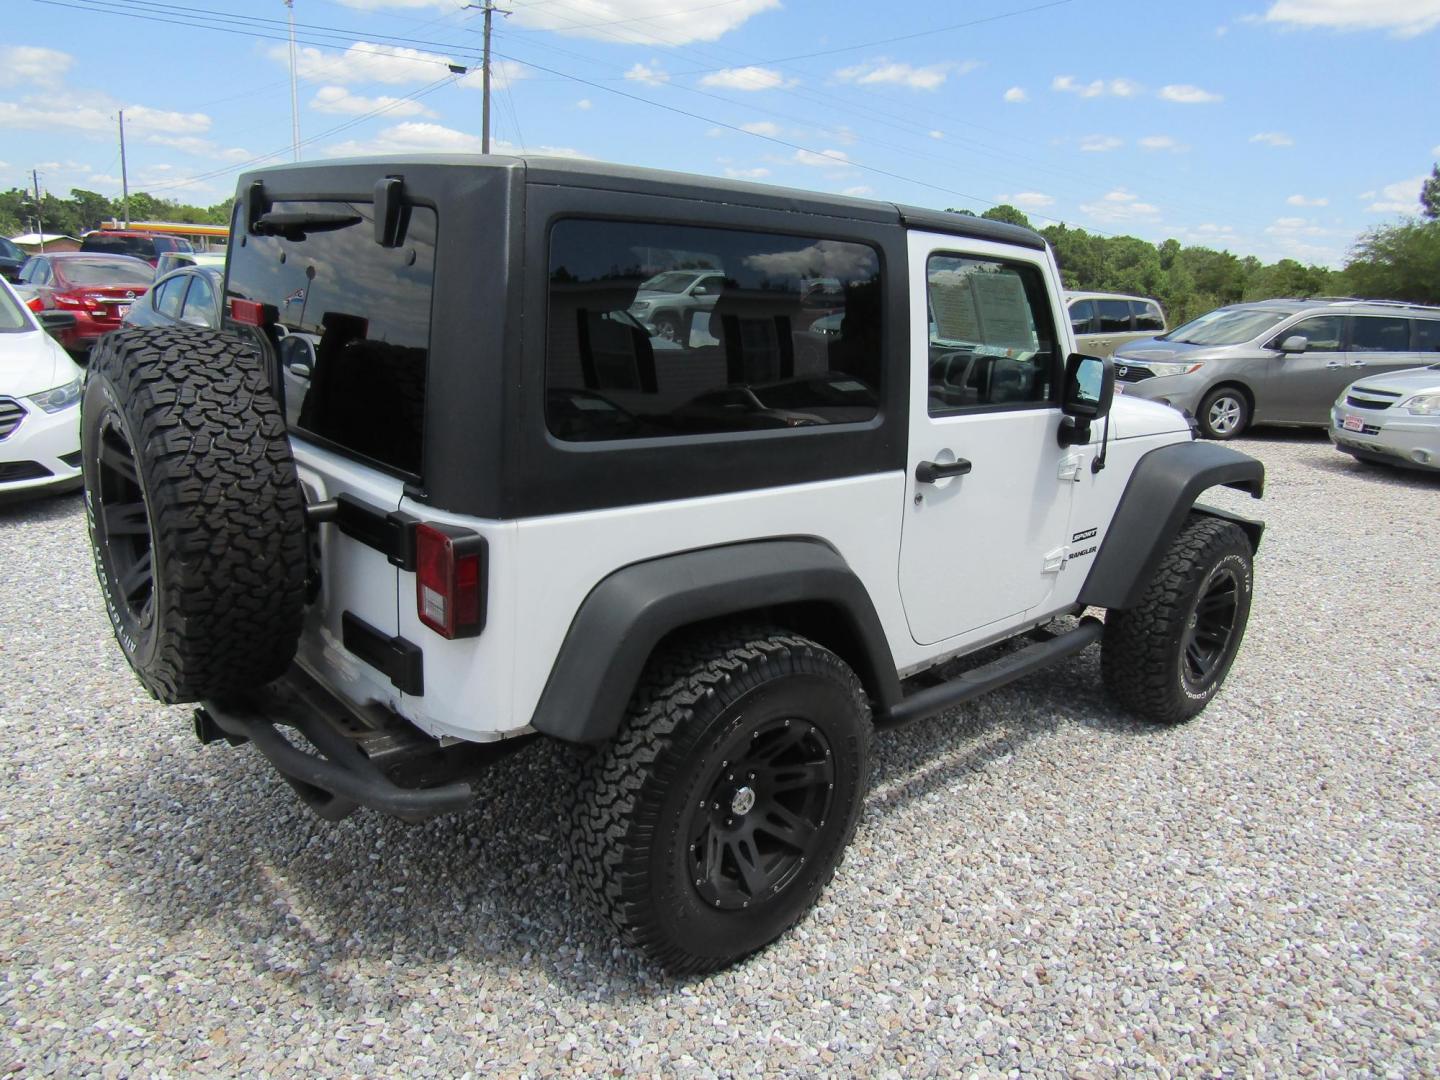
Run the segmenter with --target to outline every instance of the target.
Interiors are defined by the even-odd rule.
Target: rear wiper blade
[[[303,239],[308,232],[334,231],[355,225],[363,220],[361,215],[350,213],[302,211],[298,212],[269,211],[259,216],[255,221],[251,231],[258,235],[277,235],[287,239]]]

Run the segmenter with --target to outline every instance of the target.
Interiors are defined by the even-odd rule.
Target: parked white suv
[[[363,805],[412,820],[466,807],[477,768],[537,736],[589,747],[578,776],[555,781],[571,808],[573,860],[580,885],[626,938],[673,971],[710,971],[764,946],[800,918],[835,871],[864,805],[873,727],[934,715],[1103,640],[1104,682],[1135,715],[1167,723],[1195,716],[1219,689],[1246,629],[1260,525],[1196,503],[1215,484],[1261,493],[1262,465],[1227,447],[1197,443],[1175,410],[1114,398],[1110,362],[1074,354],[1054,258],[1037,233],[969,216],[588,163],[491,157],[339,162],[274,168],[241,178],[226,275],[228,330],[140,329],[109,338],[90,368],[82,423],[90,523],[98,574],[119,643],[142,682],[163,702],[196,701],[200,740],[251,741],[319,814],[338,818]],[[647,281],[697,265],[721,275],[706,336],[671,341],[630,314]],[[1027,646],[957,675],[948,662],[1009,638]]]

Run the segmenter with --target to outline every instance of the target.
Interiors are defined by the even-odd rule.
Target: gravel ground
[[[197,746],[185,712],[147,701],[112,642],[92,576],[78,496],[0,509],[0,823],[4,847],[0,933],[0,1075],[467,1075],[798,1074],[1173,1074],[1396,1075],[1440,1072],[1440,737],[1437,675],[1440,479],[1356,466],[1315,435],[1277,434],[1240,442],[1269,465],[1268,523],[1248,638],[1224,692],[1195,723],[1161,731],[1126,719],[1101,696],[1096,651],[950,715],[881,735],[873,791],[850,855],[817,909],[783,941],[735,969],[704,980],[672,983],[621,948],[570,894],[557,807],[564,756],[538,743],[492,770],[473,812],[411,828],[364,812],[336,826],[313,819],[252,750]]]

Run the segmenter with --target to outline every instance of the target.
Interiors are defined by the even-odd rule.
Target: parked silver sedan
[[[123,326],[150,326],[187,325],[215,329],[221,326],[220,304],[223,293],[223,269],[200,266],[179,269],[159,279],[144,296],[133,304],[123,320]]]
[[[1333,406],[1329,434],[1338,449],[1364,461],[1440,471],[1440,362],[1431,366],[1362,379],[1348,386]]]

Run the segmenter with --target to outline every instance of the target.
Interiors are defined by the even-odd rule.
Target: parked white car
[[[1440,471],[1440,362],[1429,366],[1369,377],[1350,384],[1333,405],[1329,434],[1338,449],[1362,461]]]
[[[79,420],[82,372],[64,349],[21,302],[7,282],[0,282],[0,500],[10,499],[16,493],[73,489],[81,486]]]

